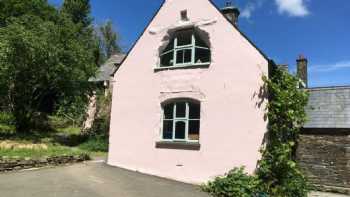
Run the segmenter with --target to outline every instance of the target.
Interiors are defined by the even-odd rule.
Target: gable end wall
[[[257,161],[260,157],[259,151],[266,131],[266,122],[264,115],[266,100],[261,94],[262,76],[268,74],[268,62],[218,11],[208,0],[167,0],[134,47],[115,76],[116,85],[114,84],[110,137],[109,164],[129,169],[191,183],[201,183],[225,173],[234,167],[246,166],[247,171],[251,173],[255,170]],[[212,57],[212,62],[208,68],[198,68],[155,71],[154,68],[159,60],[159,50],[169,29],[185,27],[187,25],[180,22],[180,11],[187,9],[191,24],[196,26],[209,34],[210,38]],[[166,149],[156,148],[156,142],[160,140],[161,129],[161,103],[169,99],[186,97],[195,99],[201,102],[200,149],[196,150]]]

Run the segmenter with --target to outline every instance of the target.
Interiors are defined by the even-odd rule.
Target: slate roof
[[[346,87],[333,87],[317,88],[313,88],[309,89],[310,94],[309,101],[306,111],[308,116],[308,121],[304,127],[305,128],[350,128],[350,86]]]
[[[112,76],[113,76],[116,70],[117,70],[124,59],[125,58],[125,54],[118,54],[114,55],[109,59],[106,62],[106,63],[101,66],[98,71],[95,77],[90,78],[89,81],[92,82],[109,81],[111,77]]]

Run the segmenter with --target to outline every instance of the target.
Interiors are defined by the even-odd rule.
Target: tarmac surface
[[[0,174],[0,197],[210,197],[205,193],[200,191],[200,187],[192,185],[161,178],[147,175],[118,168],[109,166],[102,162],[86,162],[88,163],[76,164],[71,166],[37,169],[18,172],[12,172]],[[309,197],[346,197],[346,195],[341,195],[328,193],[312,192]]]
[[[201,192],[199,187],[174,181],[146,175],[114,167],[111,167],[103,163],[99,163],[87,162],[89,163],[78,164],[70,166],[50,168],[18,172],[13,172],[0,174],[0,197],[209,197],[206,193]]]

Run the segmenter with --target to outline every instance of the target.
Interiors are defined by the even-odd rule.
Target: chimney
[[[233,25],[237,26],[238,24],[238,18],[240,14],[240,12],[238,8],[234,6],[232,6],[232,2],[227,2],[225,7],[221,9],[221,11],[225,16]]]
[[[298,59],[296,60],[297,62],[297,77],[299,77],[303,82],[302,88],[307,88],[308,86],[308,67],[307,69],[308,62],[307,58],[304,57],[304,55],[299,55]]]

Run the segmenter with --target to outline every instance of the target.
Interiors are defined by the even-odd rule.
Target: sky
[[[279,64],[288,64],[291,72],[296,73],[296,58],[302,53],[309,61],[309,86],[314,87],[350,85],[350,0],[236,0],[232,3],[240,8],[241,14],[239,21],[239,28],[270,58]],[[162,0],[90,0],[95,24],[101,24],[108,20],[112,20],[115,30],[120,34],[121,38],[120,43],[125,51],[127,52],[142,32],[162,3]],[[218,7],[224,7],[227,0],[213,0]],[[62,0],[50,0],[48,1],[56,6],[61,6]]]

